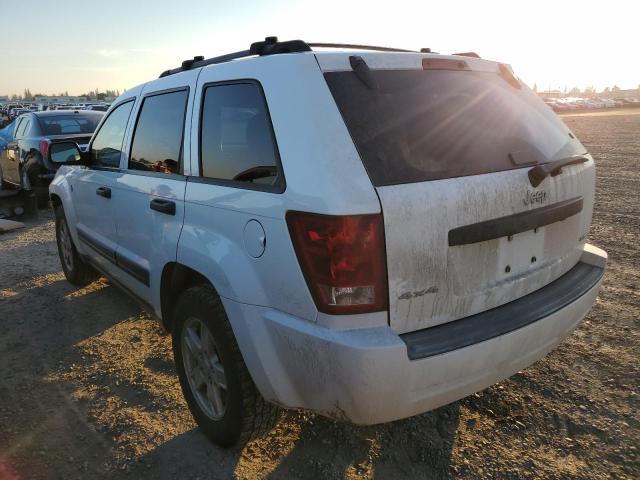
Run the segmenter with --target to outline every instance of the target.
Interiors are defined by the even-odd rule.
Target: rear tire
[[[99,277],[98,273],[80,257],[73,242],[63,209],[62,207],[57,207],[55,212],[56,236],[59,256],[66,279],[71,283],[77,286],[85,286],[91,283]]]
[[[48,186],[36,186],[34,189],[36,200],[36,204],[38,209],[43,210],[41,209],[46,209],[49,207],[49,203]]]
[[[30,189],[34,191],[36,197],[37,209],[44,209],[48,208],[49,201],[48,192],[48,185],[44,185],[42,181],[38,178],[38,174],[46,172],[42,166],[40,156],[32,154],[25,160],[24,172],[27,176],[30,184]]]
[[[208,285],[198,285],[188,289],[179,297],[175,309],[172,337],[175,363],[183,393],[193,417],[208,439],[219,446],[226,447],[242,444],[269,431],[278,421],[281,411],[278,407],[265,401],[257,389],[247,369],[221,301],[212,287]]]

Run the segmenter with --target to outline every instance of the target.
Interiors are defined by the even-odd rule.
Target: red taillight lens
[[[42,140],[40,143],[39,148],[40,152],[45,159],[47,158],[49,147],[49,141],[47,140]]]
[[[331,216],[298,212],[288,212],[286,218],[296,253],[314,300],[319,311],[332,314],[345,314],[362,313],[386,310],[388,306],[387,280],[385,258],[383,221],[381,214],[369,215]]]

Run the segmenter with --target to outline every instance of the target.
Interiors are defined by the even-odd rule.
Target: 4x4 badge
[[[523,201],[524,205],[532,205],[538,203],[543,204],[547,199],[547,191],[527,191],[527,192]]]

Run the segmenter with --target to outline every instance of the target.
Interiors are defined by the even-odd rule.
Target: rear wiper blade
[[[537,165],[528,171],[528,175],[530,182],[533,187],[537,187],[548,175],[555,176],[562,173],[562,168],[566,166],[583,163],[588,161],[587,157],[580,155],[576,156],[573,156],[547,163]]]

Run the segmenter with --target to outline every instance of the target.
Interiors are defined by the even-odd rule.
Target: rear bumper
[[[400,337],[388,327],[380,327],[341,331],[325,328],[271,309],[241,304],[228,300],[224,302],[246,362],[254,381],[265,398],[286,407],[311,409],[326,416],[359,424],[374,424],[412,416],[452,402],[489,386],[516,373],[544,356],[568,336],[590,309],[598,293],[603,277],[606,253],[587,244],[580,263],[574,267],[574,283],[590,275],[588,282],[582,282],[582,290],[573,289],[573,296],[552,295],[558,288],[552,284],[530,295],[549,293],[546,300],[554,305],[531,321],[530,311],[540,306],[541,298],[529,303],[518,300],[492,311],[495,316],[502,309],[508,313],[505,317],[528,317],[528,322],[510,322],[517,327],[500,331],[488,338],[473,335],[474,330],[448,331],[452,335],[457,334],[472,339],[461,344],[447,341],[447,336],[435,331],[429,336],[429,330]],[[515,302],[521,302],[521,309],[514,309]]]

